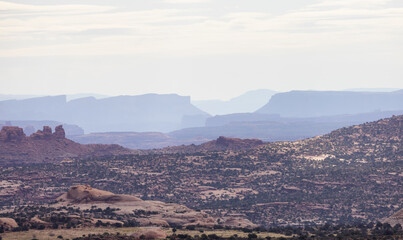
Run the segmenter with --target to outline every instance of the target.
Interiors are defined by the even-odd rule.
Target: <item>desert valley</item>
[[[46,127],[27,137],[20,127],[3,127],[0,133],[1,168],[0,207],[1,236],[5,239],[11,239],[21,231],[43,231],[48,232],[80,228],[81,233],[88,229],[87,237],[77,236],[73,239],[121,239],[116,234],[120,229],[125,230],[127,239],[135,238],[135,232],[144,227],[152,232],[138,235],[157,234],[160,238],[201,237],[204,231],[216,230],[206,238],[223,237],[222,232],[237,231],[234,237],[271,237],[275,238],[320,237],[354,236],[364,238],[371,236],[388,239],[401,237],[403,178],[403,116],[399,115],[368,123],[342,128],[321,136],[291,142],[287,141],[268,143],[254,139],[221,138],[198,145],[179,146],[148,150],[133,150],[114,145],[82,145],[65,138],[63,127],[59,125],[52,134],[52,128]],[[107,235],[101,236],[98,229],[109,229]],[[180,236],[171,230],[182,231]],[[91,237],[91,233],[97,233],[97,238]]]

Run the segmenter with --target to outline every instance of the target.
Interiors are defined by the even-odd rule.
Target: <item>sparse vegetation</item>
[[[4,165],[0,167],[1,182],[4,187],[0,188],[0,208],[9,210],[0,213],[0,217],[10,217],[15,219],[20,227],[14,231],[38,231],[45,228],[43,231],[85,227],[85,221],[72,219],[66,216],[81,214],[99,218],[107,216],[112,219],[117,217],[114,213],[114,209],[93,209],[82,211],[73,208],[55,209],[45,206],[75,183],[88,184],[100,189],[122,194],[134,194],[145,200],[149,199],[183,204],[187,206],[209,214],[220,219],[215,227],[216,231],[232,231],[224,226],[227,221],[239,221],[239,230],[246,223],[235,219],[241,216],[263,227],[261,230],[281,234],[285,237],[317,237],[330,239],[338,237],[363,239],[368,235],[381,239],[385,236],[401,236],[401,225],[392,226],[376,222],[388,217],[399,210],[403,204],[402,191],[403,169],[402,128],[403,116],[377,122],[338,130],[324,136],[297,142],[279,142],[248,150],[187,153],[152,152],[148,154],[97,157],[42,164],[14,165]],[[198,229],[197,225],[176,226],[175,235],[187,234],[194,238],[216,238],[205,229]],[[124,222],[123,226],[109,226],[120,230],[137,224],[130,220],[139,215],[152,217],[153,211],[137,211],[131,216],[118,220]],[[259,232],[244,228],[244,235],[236,234],[243,238],[260,238]],[[33,223],[29,220],[35,216],[44,221],[54,223],[49,226],[42,223]],[[100,223],[97,228],[101,229],[106,226]]]

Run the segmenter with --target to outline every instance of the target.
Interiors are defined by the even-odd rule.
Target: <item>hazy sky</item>
[[[90,92],[110,95],[154,93],[177,93],[183,95],[191,95],[193,99],[231,98],[249,90],[264,88],[282,91],[301,89],[336,90],[350,88],[403,88],[403,0],[119,0],[28,0],[0,1],[0,94],[68,94]]]

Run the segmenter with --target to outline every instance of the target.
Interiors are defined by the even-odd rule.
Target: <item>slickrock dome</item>
[[[135,196],[114,194],[110,192],[105,191],[96,189],[88,185],[79,185],[73,186],[67,192],[57,199],[61,201],[66,201],[74,203],[81,203],[102,202],[109,203],[120,202],[143,201]]]
[[[104,209],[110,208],[117,209],[115,213],[124,217],[130,215],[132,220],[136,220],[141,226],[159,226],[166,227],[179,224],[184,226],[197,224],[203,226],[213,227],[217,223],[216,219],[212,217],[208,214],[203,212],[193,210],[185,206],[173,203],[166,203],[159,201],[142,200],[134,196],[116,194],[106,191],[95,189],[88,185],[77,185],[71,187],[68,191],[58,198],[54,205],[55,207],[66,206],[72,206],[84,210],[91,210],[95,204],[97,208]],[[106,222],[110,222],[110,219],[101,219],[97,217],[96,221]],[[148,214],[138,214],[135,212],[143,212]]]
[[[0,218],[0,225],[2,225],[5,229],[10,230],[14,228],[17,228],[18,226],[17,222],[14,219],[10,218]]]

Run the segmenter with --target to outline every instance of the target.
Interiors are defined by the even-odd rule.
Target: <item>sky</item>
[[[122,0],[22,0],[8,1],[0,0],[0,94],[56,95],[61,94],[92,93],[111,95],[135,95],[149,93],[173,93],[190,96],[194,99],[229,99],[250,90],[259,89],[270,89],[278,91],[301,90],[336,90],[352,88],[403,88],[403,1],[397,0]]]

